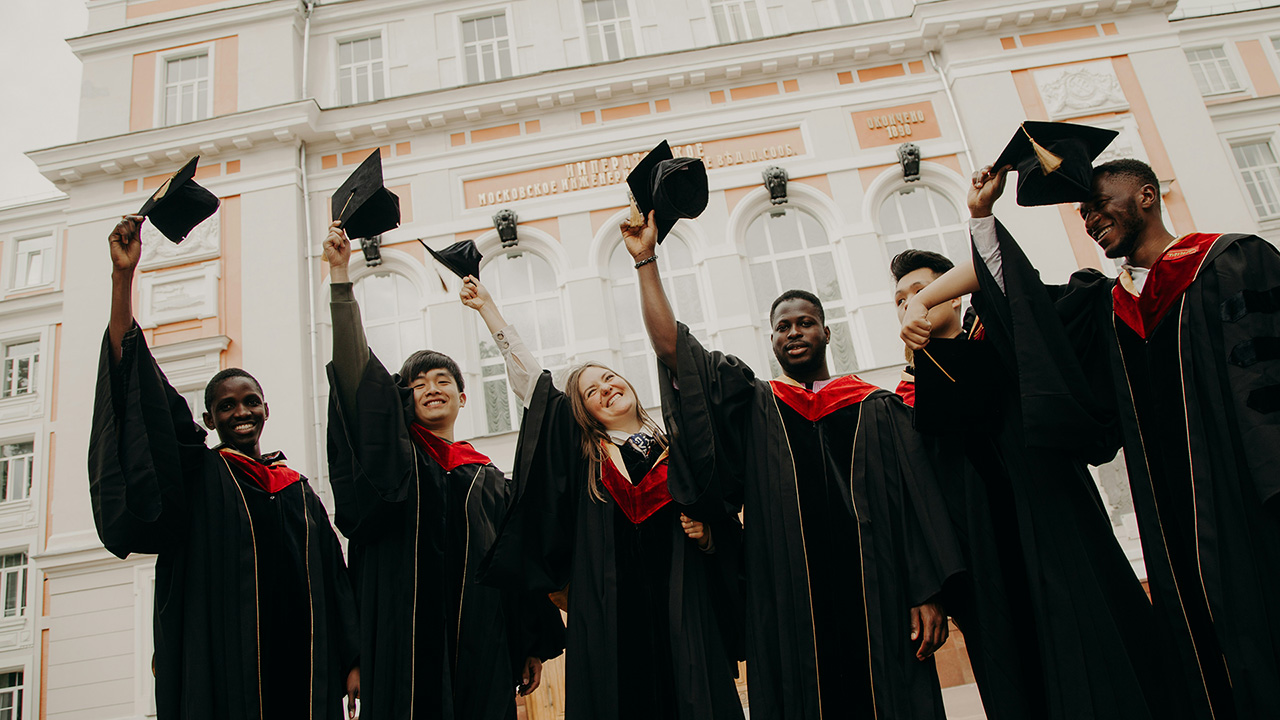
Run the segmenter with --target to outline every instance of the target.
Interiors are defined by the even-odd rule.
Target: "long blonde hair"
[[[664,432],[644,409],[634,388],[625,377],[601,363],[590,361],[574,367],[567,376],[565,391],[575,420],[582,430],[581,439],[583,456],[588,462],[588,486],[591,496],[599,502],[605,502],[606,498],[602,480],[602,467],[605,457],[604,443],[612,442],[605,426],[588,411],[580,385],[581,373],[589,368],[599,368],[604,371],[613,373],[624,381],[636,399],[635,409],[637,418],[645,430],[651,433],[662,449],[666,449],[668,442]]]

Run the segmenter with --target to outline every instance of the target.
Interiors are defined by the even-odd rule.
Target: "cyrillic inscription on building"
[[[940,137],[941,133],[931,102],[926,101],[912,104],[852,113],[852,116],[860,147],[867,148],[901,143],[912,140],[928,139]]]
[[[463,181],[467,208],[474,208],[601,187],[624,184],[629,172],[647,152],[625,154],[585,159],[521,172]],[[701,158],[709,169],[776,160],[805,154],[802,132],[797,128],[773,132],[671,146],[674,156]]]

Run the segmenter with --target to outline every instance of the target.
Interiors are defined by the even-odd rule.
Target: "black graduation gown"
[[[777,399],[769,382],[759,381],[737,358],[705,350],[681,323],[678,333],[676,382],[662,382],[664,416],[673,439],[669,485],[676,500],[690,505],[721,502],[743,508],[748,684],[752,717],[792,720],[826,717],[943,718],[944,711],[933,659],[916,661],[917,642],[910,640],[910,608],[938,598],[947,580],[962,571],[959,551],[918,435],[911,427],[910,412],[897,396],[880,389],[811,422]]]
[[[1007,296],[1001,292],[979,258],[975,260],[983,290],[974,298],[990,328],[997,313],[1006,329],[1001,341],[1018,369],[1024,427],[1046,445],[1096,447],[1123,442],[1154,608],[1164,636],[1173,642],[1169,657],[1180,662],[1167,687],[1184,687],[1191,696],[1186,708],[1202,718],[1267,717],[1280,708],[1280,517],[1276,497],[1280,492],[1280,407],[1265,401],[1276,393],[1280,372],[1273,350],[1279,331],[1275,300],[1280,282],[1280,256],[1268,242],[1255,236],[1224,235],[1194,256],[1194,275],[1145,339],[1115,317],[1113,295],[1117,282],[1094,271],[1077,271],[1066,286],[1045,286],[1009,233],[998,226]],[[1147,282],[1149,290],[1159,270],[1153,268]]]
[[[634,717],[724,720],[739,720],[744,716],[734,683],[739,632],[734,623],[738,576],[737,547],[740,530],[736,518],[723,512],[701,514],[711,530],[716,552],[706,555],[685,537],[678,518],[680,508],[671,502],[639,525],[631,523],[607,492],[604,502],[591,496],[579,429],[565,395],[553,386],[550,371],[541,373],[522,422],[516,455],[518,498],[487,561],[485,582],[549,593],[568,587],[568,626],[566,640],[566,719],[575,720]],[[653,461],[627,461],[633,481]]]
[[[349,540],[352,572],[361,612],[362,716],[373,720],[411,718],[421,719],[512,720],[516,717],[515,692],[525,657],[554,658],[563,649],[563,627],[557,610],[545,596],[510,594],[476,583],[478,565],[495,538],[497,523],[506,511],[512,488],[499,469],[490,464],[468,463],[447,470],[409,439],[412,391],[399,385],[372,354],[355,391],[355,408],[342,408],[333,364],[329,364],[330,394],[328,442],[330,475],[337,507],[335,522]]]
[[[125,335],[120,363],[114,363],[105,335],[100,360],[88,459],[91,499],[96,528],[105,547],[121,559],[132,553],[156,554],[154,656],[157,713],[160,720],[232,718],[250,720],[296,717],[331,720],[342,717],[347,672],[357,664],[357,634],[355,605],[339,545],[323,506],[304,477],[272,495],[205,445],[206,432],[195,424],[186,401],[169,385],[136,326]]]
[[[1100,496],[1084,460],[1061,448],[1028,447],[1020,416],[1017,378],[995,353],[989,340],[962,340],[931,342],[929,354],[915,354],[924,381],[916,387],[917,425],[924,431],[964,552],[970,583],[949,607],[962,630],[988,718],[1116,718],[1167,718],[1185,712],[1178,689],[1169,690],[1159,647],[1150,640],[1156,629],[1150,602],[1115,537]],[[951,378],[939,374],[935,359]]]

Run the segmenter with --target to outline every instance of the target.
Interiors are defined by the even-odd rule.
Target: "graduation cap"
[[[209,191],[195,182],[193,178],[199,159],[198,155],[193,157],[176,173],[164,181],[144,204],[137,214],[149,218],[154,226],[167,238],[175,244],[181,243],[193,228],[212,215],[220,205],[219,199]]]
[[[666,139],[663,140],[633,168],[627,179],[633,199],[642,216],[646,218],[650,210],[655,210],[659,244],[663,241],[678,219],[698,217],[708,204],[708,189],[705,164],[698,158],[674,158]]]
[[[432,249],[419,239],[433,257],[461,279],[470,275],[478,278],[480,264],[483,259],[474,241],[469,239],[457,242],[440,251]]]
[[[959,426],[983,428],[991,424],[999,407],[1000,375],[1004,369],[991,343],[958,338],[930,340],[926,347],[913,353],[916,387],[914,425],[921,432],[933,434],[952,434]]]
[[[340,186],[331,198],[333,219],[340,221],[349,238],[370,238],[381,234],[398,226],[400,222],[399,198],[384,187],[380,151],[375,149]]]
[[[1007,165],[1018,172],[1017,203],[1025,207],[1087,201],[1092,195],[1093,161],[1119,133],[1111,130],[1076,124],[1034,121],[1024,121],[992,167],[998,170]]]

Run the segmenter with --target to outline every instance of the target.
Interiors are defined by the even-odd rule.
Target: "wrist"
[[[113,267],[112,274],[113,283],[128,285],[132,285],[136,267],[125,268]]]
[[[971,205],[969,208],[971,217],[977,219],[991,216],[993,213],[993,208],[990,206],[975,206]]]
[[[655,263],[657,259],[656,253],[651,252],[646,256],[640,257],[632,256],[635,261],[634,268],[638,270],[647,265]]]
[[[331,283],[350,283],[350,276],[346,267],[334,265],[331,268],[330,277]]]

